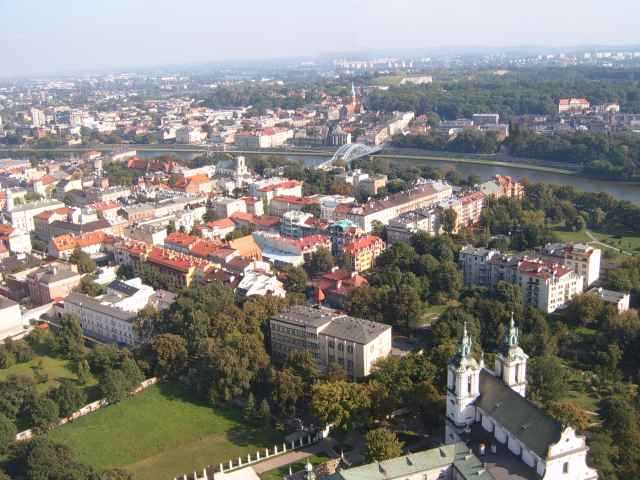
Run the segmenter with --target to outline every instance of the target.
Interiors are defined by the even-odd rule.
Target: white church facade
[[[543,480],[594,480],[598,478],[597,472],[588,466],[586,460],[588,450],[585,437],[577,435],[571,427],[565,427],[533,403],[526,399],[526,373],[528,357],[518,344],[518,331],[512,318],[508,335],[496,355],[495,365],[493,371],[485,367],[483,357],[479,362],[472,356],[472,341],[465,326],[460,349],[447,367],[446,444],[460,443],[475,428],[479,428],[496,443],[502,445],[529,467]]]

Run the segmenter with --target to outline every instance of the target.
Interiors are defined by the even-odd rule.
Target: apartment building
[[[546,313],[550,313],[564,306],[577,295],[583,292],[583,277],[568,267],[538,259],[522,261],[518,267],[518,283],[522,291],[523,297],[526,304],[535,306]]]
[[[9,222],[13,227],[26,232],[31,232],[35,230],[34,217],[43,212],[60,209],[66,207],[63,203],[57,200],[46,200],[38,202],[29,203],[18,206],[13,206],[9,204],[10,194],[8,194],[7,199],[8,201],[7,206]]]
[[[443,201],[452,195],[452,186],[442,182],[431,181],[414,187],[406,191],[391,195],[380,200],[371,201],[361,206],[342,209],[336,209],[336,218],[350,220],[365,232],[372,232],[374,221],[385,225],[389,224],[390,220],[407,212],[431,206]]]
[[[340,364],[353,379],[369,376],[375,362],[390,355],[392,343],[391,326],[345,315],[332,309],[299,305],[292,307],[270,319],[270,338],[271,352],[274,357],[284,359],[291,351],[309,351],[323,369],[334,363]]]
[[[32,271],[27,275],[26,280],[29,295],[33,304],[38,305],[43,305],[57,299],[62,299],[66,297],[75,289],[80,286],[82,276],[70,266],[62,266],[57,263],[52,265],[39,268]]]
[[[584,280],[583,288],[585,290],[598,280],[600,275],[601,253],[600,249],[582,243],[568,244],[558,243],[560,244],[547,244],[543,250],[543,255],[548,257],[552,260],[559,262],[570,268],[576,273],[582,276]]]
[[[287,195],[274,196],[269,205],[269,213],[274,216],[282,217],[286,212],[293,211],[301,211],[306,207],[314,205],[318,205],[318,200],[312,198]]]
[[[139,343],[139,336],[136,331],[134,322],[137,317],[138,312],[148,305],[155,293],[154,289],[150,286],[143,284],[139,277],[125,281],[117,280],[108,285],[105,294],[95,298],[78,292],[72,292],[64,301],[64,313],[76,315],[80,319],[80,323],[86,335],[96,338],[102,341],[133,346]]]
[[[230,217],[237,212],[246,213],[246,204],[244,200],[230,197],[222,197],[216,198],[213,202],[212,207],[217,218],[221,219]]]
[[[356,272],[364,272],[374,267],[376,258],[385,250],[385,242],[379,237],[375,235],[366,235],[352,241],[344,246],[344,254],[348,255],[351,263],[350,268]]]
[[[401,242],[410,243],[413,236],[420,232],[424,232],[432,236],[437,235],[442,231],[441,222],[441,211],[436,207],[429,207],[406,213],[390,220],[387,230],[387,239],[390,244]]]

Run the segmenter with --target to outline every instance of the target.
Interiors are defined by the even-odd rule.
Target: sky
[[[141,0],[0,0],[0,76],[28,75],[112,68],[129,68],[235,60],[251,60],[295,56],[311,56],[334,52],[362,52],[374,49],[434,49],[444,47],[566,46],[639,44],[638,23],[640,16],[640,0],[482,0]]]

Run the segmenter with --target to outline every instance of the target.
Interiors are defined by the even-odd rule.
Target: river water
[[[584,177],[577,175],[566,175],[540,171],[498,166],[467,164],[453,162],[418,159],[414,160],[406,159],[391,160],[397,165],[414,166],[422,166],[427,165],[444,171],[457,170],[462,176],[476,175],[483,179],[487,179],[496,175],[508,175],[518,180],[525,178],[532,183],[546,183],[560,185],[570,185],[581,191],[592,192],[605,192],[620,200],[625,200],[640,205],[640,184],[628,183],[603,180]],[[301,156],[283,154],[284,158],[291,161],[303,161],[305,166],[310,167],[326,161],[327,157],[317,156]],[[190,159],[202,153],[178,151],[170,153],[180,158]],[[138,155],[144,157],[155,157],[161,155],[156,152],[139,151]],[[268,154],[267,156],[274,156],[274,154]]]

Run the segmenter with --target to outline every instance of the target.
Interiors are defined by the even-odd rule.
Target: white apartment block
[[[392,347],[392,330],[391,326],[345,315],[331,309],[298,305],[279,314],[270,320],[270,339],[272,355],[285,359],[290,351],[310,351],[322,369],[335,362],[342,366],[352,378],[361,378],[370,374],[376,361],[389,355]]]
[[[135,278],[127,281],[116,281],[107,286],[107,292],[103,295],[95,298],[78,292],[73,292],[64,299],[64,313],[76,315],[79,319],[85,334],[103,341],[133,346],[140,341],[134,325],[138,312],[148,304],[155,292],[153,288],[142,283],[141,278]]]
[[[576,273],[583,276],[584,282],[583,288],[586,289],[599,279],[601,259],[601,250],[582,243],[574,244],[549,244],[545,246],[544,251],[545,255],[553,258],[570,268]]]
[[[548,314],[568,304],[576,295],[583,293],[584,278],[568,267],[539,260],[524,260],[518,267],[518,283],[521,288],[525,303],[534,306]]]
[[[64,208],[65,204],[57,200],[46,200],[38,202],[33,202],[18,206],[8,204],[10,195],[8,192],[7,209],[9,217],[9,221],[13,227],[24,232],[31,232],[35,230],[34,217],[42,212]]]

